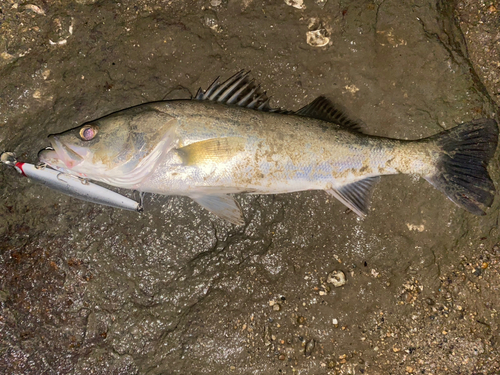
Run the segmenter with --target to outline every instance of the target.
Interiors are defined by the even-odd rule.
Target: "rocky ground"
[[[425,181],[405,176],[385,177],[376,189],[370,215],[362,221],[321,191],[272,196],[237,196],[245,214],[246,226],[234,226],[216,218],[185,197],[146,196],[144,214],[127,212],[81,202],[41,187],[5,166],[0,169],[0,372],[14,374],[499,374],[500,243],[498,198],[484,218],[461,211]],[[293,111],[323,94],[340,104],[352,116],[365,122],[368,133],[397,138],[417,139],[479,117],[496,117],[500,90],[498,32],[499,1],[342,1],[327,0],[245,1],[79,0],[31,1],[4,0],[0,5],[0,151],[15,151],[19,160],[35,162],[38,151],[48,145],[47,136],[121,109],[149,101],[188,97],[220,75],[226,77],[241,69],[248,69],[273,98],[273,104]],[[489,166],[494,181],[500,181],[498,157]]]

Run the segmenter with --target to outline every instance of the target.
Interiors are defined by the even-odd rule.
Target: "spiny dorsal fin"
[[[208,89],[204,91],[200,88],[195,96],[194,100],[205,100],[218,102],[226,104],[231,104],[239,106],[267,112],[284,113],[291,113],[277,108],[271,108],[269,104],[270,99],[267,97],[266,93],[261,91],[260,85],[256,85],[255,80],[249,80],[249,72],[242,70],[222,83],[219,82],[219,77],[210,85]]]
[[[326,191],[340,201],[359,216],[361,217],[365,217],[369,209],[373,188],[380,179],[379,175],[374,177],[369,177],[362,180],[344,186],[338,189],[331,189]]]
[[[314,118],[337,124],[347,129],[359,132],[362,132],[362,127],[359,122],[349,119],[342,110],[338,109],[331,101],[324,97],[320,96],[310,103],[296,112],[295,114],[301,116]]]

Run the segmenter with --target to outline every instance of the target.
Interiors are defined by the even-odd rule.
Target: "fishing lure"
[[[89,202],[132,211],[142,211],[142,206],[141,204],[118,193],[80,178],[59,172],[44,165],[35,165],[17,161],[13,153],[9,152],[3,152],[0,157],[3,164],[14,167],[20,174],[27,177],[52,189],[72,197]]]

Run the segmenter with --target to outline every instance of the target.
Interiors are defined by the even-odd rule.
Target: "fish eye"
[[[97,135],[98,131],[98,126],[96,125],[84,125],[80,130],[79,134],[82,140],[87,141],[91,140]]]

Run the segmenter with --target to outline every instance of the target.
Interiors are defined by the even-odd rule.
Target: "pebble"
[[[309,31],[306,34],[306,40],[309,45],[313,47],[321,47],[325,46],[330,42],[330,38],[328,37],[328,33],[322,24],[319,18],[310,18],[308,26]]]
[[[305,346],[304,353],[306,356],[310,356],[311,355],[313,351],[315,346],[315,342],[314,339],[312,339],[308,341]]]
[[[327,0],[317,0],[315,1],[318,6],[322,9],[323,9],[327,2]]]
[[[29,10],[39,15],[41,15],[45,16],[46,14],[46,13],[43,9],[36,5],[32,4],[28,4],[24,6],[24,9]]]
[[[204,24],[211,29],[219,34],[222,30],[222,28],[220,27],[217,15],[214,11],[210,10],[206,10],[204,14],[203,21]]]
[[[305,9],[305,6],[303,0],[284,0],[285,4],[286,4],[293,7],[297,9]]]
[[[12,55],[4,51],[4,52],[1,53],[0,56],[2,59],[8,61],[16,59],[14,58],[16,57]]]
[[[306,34],[306,40],[309,45],[315,47],[322,47],[328,44],[330,40],[328,36],[327,37],[326,32],[323,28],[319,30],[309,31]]]
[[[42,72],[42,76],[44,80],[47,80],[49,78],[51,71],[50,69],[46,69]]]
[[[335,270],[330,273],[327,278],[327,282],[334,285],[336,287],[340,287],[346,284],[346,277],[343,271],[337,270]]]

